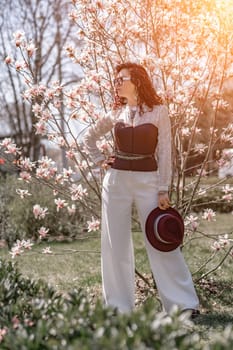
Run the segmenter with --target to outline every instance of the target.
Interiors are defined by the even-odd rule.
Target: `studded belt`
[[[117,158],[129,160],[139,160],[143,159],[152,158],[154,157],[154,154],[143,154],[127,153],[122,151],[116,150],[115,153],[115,155]]]

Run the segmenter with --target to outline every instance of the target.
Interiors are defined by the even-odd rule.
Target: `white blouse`
[[[171,126],[167,108],[165,105],[156,105],[151,112],[147,107],[144,113],[140,116],[138,108],[132,121],[130,117],[130,108],[127,106],[118,111],[109,113],[98,121],[94,126],[90,127],[86,133],[85,133],[83,141],[94,163],[97,163],[105,158],[97,146],[96,143],[100,138],[112,130],[114,126],[117,122],[123,122],[129,126],[137,126],[146,123],[150,123],[154,125],[158,128],[158,142],[155,153],[155,158],[158,164],[158,171],[157,171],[159,182],[159,191],[167,191],[171,181]]]

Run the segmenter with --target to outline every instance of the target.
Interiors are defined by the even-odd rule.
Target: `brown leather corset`
[[[157,163],[155,159],[154,155],[158,140],[158,130],[156,126],[151,123],[147,123],[136,126],[126,126],[124,122],[116,123],[114,130],[115,142],[115,155],[112,167],[116,169],[138,171],[153,171],[157,170]]]

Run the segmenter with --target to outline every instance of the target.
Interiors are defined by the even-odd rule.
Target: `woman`
[[[102,196],[102,217],[101,256],[103,293],[106,304],[117,308],[121,312],[128,312],[134,308],[134,260],[131,229],[131,213],[132,203],[135,202],[139,216],[151,268],[164,309],[168,313],[175,304],[182,310],[191,309],[195,313],[198,308],[198,299],[193,284],[191,276],[179,248],[169,252],[162,252],[152,247],[145,236],[145,223],[149,213],[157,206],[164,210],[170,207],[168,192],[171,176],[171,131],[167,108],[163,105],[160,97],[156,94],[151,81],[143,66],[133,63],[124,63],[116,67],[115,89],[120,102],[114,109],[110,115],[103,118],[93,127],[89,129],[84,138],[84,142],[94,162],[100,166],[105,166],[104,158],[96,145],[96,141],[102,136],[114,128],[115,158],[111,167],[106,172],[103,183]]]

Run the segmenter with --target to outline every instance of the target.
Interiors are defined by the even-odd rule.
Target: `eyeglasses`
[[[132,79],[129,77],[119,77],[113,80],[114,85],[118,85],[121,86],[122,85],[124,81],[129,81]]]

